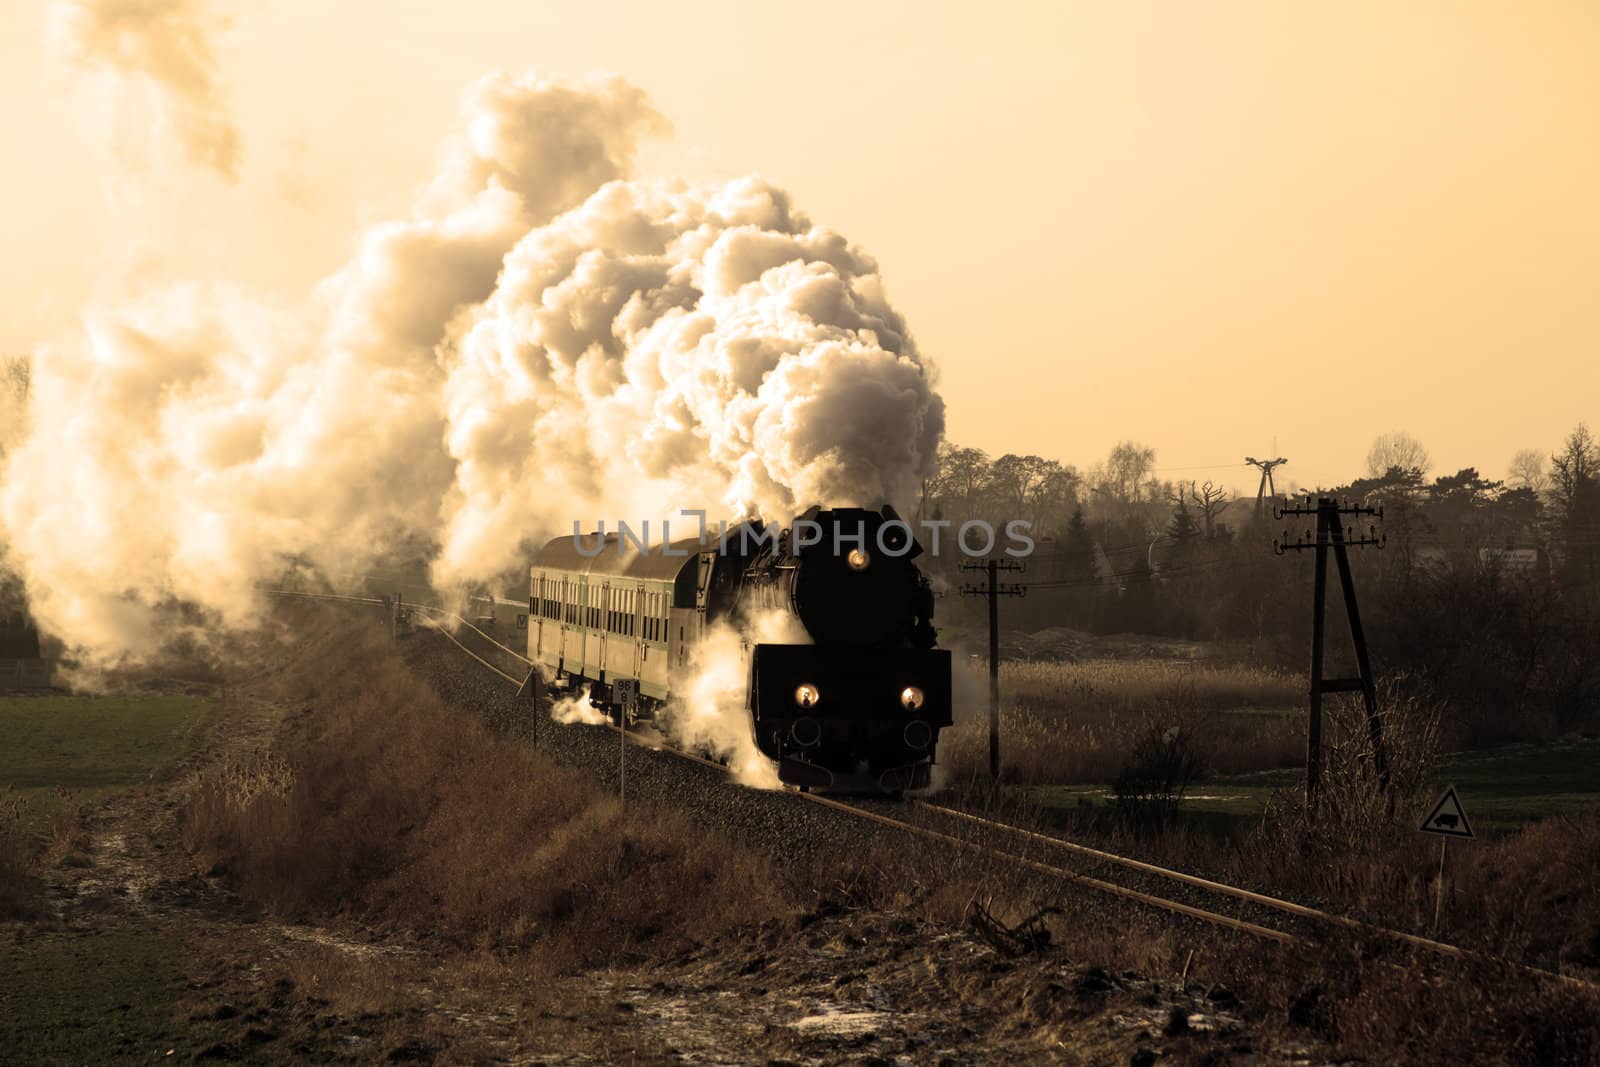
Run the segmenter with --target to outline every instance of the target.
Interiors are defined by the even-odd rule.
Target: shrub
[[[1175,813],[1189,785],[1200,774],[1200,763],[1192,742],[1192,731],[1179,725],[1165,727],[1151,723],[1138,738],[1127,762],[1117,776],[1113,788],[1118,808],[1140,821],[1152,819],[1163,820]]]
[[[344,643],[336,670],[315,650],[301,660],[301,683],[318,694],[272,750],[222,765],[198,779],[182,817],[185,842],[203,864],[227,876],[247,898],[280,915],[351,912],[392,927],[444,938],[460,946],[508,953],[538,947],[542,958],[558,968],[637,959],[674,952],[722,930],[776,916],[784,909],[765,861],[665,814],[625,810],[576,770],[557,767],[526,746],[498,736],[477,719],[447,707],[414,675],[393,659],[382,638],[358,642],[353,667]]]

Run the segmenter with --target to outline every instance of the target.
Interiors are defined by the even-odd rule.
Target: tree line
[[[1578,425],[1549,452],[1518,451],[1503,478],[1489,478],[1473,467],[1435,475],[1426,448],[1406,433],[1387,434],[1374,441],[1363,470],[1347,481],[1312,492],[1383,508],[1383,520],[1368,520],[1386,540],[1383,549],[1352,552],[1359,597],[1376,658],[1391,672],[1404,672],[1462,708],[1458,726],[1477,739],[1497,732],[1526,737],[1533,719],[1547,732],[1600,721],[1600,444],[1586,425]],[[1012,625],[1032,630],[1059,625],[1101,633],[1129,632],[1233,643],[1257,659],[1303,669],[1310,629],[1310,561],[1304,554],[1275,555],[1272,541],[1312,535],[1313,519],[1274,519],[1272,509],[1289,499],[1240,499],[1210,481],[1161,479],[1153,448],[1125,441],[1085,472],[1052,460],[1009,454],[993,460],[977,449],[946,445],[919,501],[922,516],[952,521],[1029,519],[1040,544],[1021,580],[1029,594],[1002,611]],[[947,595],[939,613],[954,623],[979,624],[979,602]],[[950,591],[963,580],[948,557],[928,563]],[[1339,655],[1344,633],[1336,602],[1329,616],[1330,654]]]

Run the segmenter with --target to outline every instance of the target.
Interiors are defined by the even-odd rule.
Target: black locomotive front
[[[757,644],[752,652],[750,702],[757,745],[776,762],[783,782],[820,789],[897,791],[927,785],[940,730],[952,723],[950,652],[935,647],[932,589],[913,561],[922,551],[908,526],[887,506],[880,511],[856,508],[811,509],[745,568],[739,598],[745,611],[778,610],[793,613],[813,640],[811,644]]]

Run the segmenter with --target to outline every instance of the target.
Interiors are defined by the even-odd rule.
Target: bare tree
[[[1578,513],[1585,498],[1600,486],[1600,446],[1586,425],[1580,423],[1565,441],[1561,450],[1552,456],[1551,480],[1557,500],[1564,513],[1571,517]]]
[[[1117,444],[1112,450],[1105,464],[1094,469],[1091,475],[1094,489],[1103,493],[1114,502],[1122,504],[1134,503],[1149,494],[1148,484],[1152,482],[1156,455],[1155,449],[1130,441]]]
[[[1431,465],[1430,456],[1421,443],[1404,431],[1396,431],[1376,437],[1366,459],[1368,477],[1381,478],[1393,469],[1410,470],[1426,472]]]
[[[1536,492],[1543,491],[1549,480],[1545,468],[1546,457],[1544,453],[1535,449],[1521,449],[1512,457],[1508,472],[1508,480],[1514,488],[1525,488]]]
[[[1201,513],[1204,532],[1208,539],[1216,535],[1216,517],[1230,500],[1229,490],[1215,486],[1212,481],[1208,480],[1197,486],[1193,480],[1188,487],[1189,502],[1195,505]],[[1181,507],[1183,500],[1183,488],[1179,486],[1178,501]]]

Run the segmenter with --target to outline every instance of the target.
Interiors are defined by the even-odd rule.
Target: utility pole
[[[1384,517],[1382,508],[1340,504],[1333,498],[1319,497],[1313,508],[1308,496],[1306,506],[1274,508],[1275,518],[1315,515],[1317,523],[1314,536],[1309,530],[1290,543],[1288,531],[1273,542],[1276,555],[1314,548],[1315,557],[1305,793],[1308,813],[1314,810],[1321,777],[1321,714],[1323,693],[1360,692],[1363,698],[1379,787],[1388,794],[1389,778],[1382,726],[1377,710],[1375,683],[1359,613],[1347,549],[1351,547],[1373,546],[1381,549],[1387,540],[1370,524],[1366,536],[1355,536],[1355,531],[1341,523],[1344,516]],[[1331,549],[1337,566],[1357,663],[1358,678],[1323,678],[1327,559]]]
[[[1255,513],[1258,517],[1263,509],[1264,497],[1269,494],[1275,501],[1276,493],[1272,472],[1275,467],[1285,464],[1287,460],[1281,457],[1268,460],[1258,460],[1252,457],[1246,457],[1246,463],[1259,468],[1262,472],[1258,488],[1258,494],[1256,500]]]
[[[537,665],[530,668],[516,695],[516,700],[527,704],[530,709],[530,740],[533,747],[537,748],[539,744],[539,721],[541,712],[542,692],[542,680]]]
[[[991,781],[997,784],[999,772],[999,647],[998,602],[999,596],[1025,596],[1026,586],[1014,584],[1001,585],[998,580],[999,571],[1021,572],[1025,569],[1023,564],[1009,560],[990,559],[986,561],[967,561],[960,564],[962,571],[982,571],[987,575],[984,587],[965,583],[961,587],[961,595],[986,595],[988,605],[989,647],[989,745]]]

